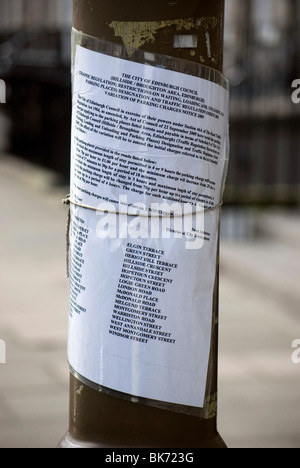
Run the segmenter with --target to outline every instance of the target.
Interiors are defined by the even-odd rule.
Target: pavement
[[[300,299],[300,212],[273,210],[230,210],[225,208],[223,216],[220,287],[220,347],[219,370],[219,431],[230,448],[300,448],[300,366],[292,363],[292,342],[300,337],[299,305]],[[6,342],[6,364],[0,364],[0,448],[55,448],[68,427],[68,366],[67,361],[68,283],[65,277],[65,243],[66,209],[61,203],[69,188],[59,185],[55,174],[12,156],[2,154],[0,158],[1,237],[0,254],[0,338]]]
[[[65,239],[66,211],[60,201],[66,195],[64,187],[55,187],[56,179],[54,174],[12,157],[0,156],[1,239],[0,254],[0,338],[6,342],[6,365],[0,365],[0,448],[42,448],[55,447],[68,428],[68,370],[66,353],[68,305],[68,284],[65,278]]]

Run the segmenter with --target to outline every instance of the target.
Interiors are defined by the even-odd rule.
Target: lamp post
[[[101,448],[126,447],[196,447],[226,448],[217,431],[217,405],[218,295],[218,265],[219,253],[217,252],[216,270],[213,285],[212,314],[214,318],[211,336],[208,371],[209,387],[209,394],[206,398],[206,412],[186,410],[184,405],[164,405],[151,399],[119,397],[117,393],[91,385],[72,368],[70,379],[70,424],[68,433],[60,444],[61,448],[82,448],[97,447]],[[184,1],[154,0],[150,2],[111,0],[74,0],[74,29],[87,36],[125,47],[128,55],[132,55],[136,49],[152,54],[158,54],[206,66],[221,72],[222,68],[224,0],[188,0]]]

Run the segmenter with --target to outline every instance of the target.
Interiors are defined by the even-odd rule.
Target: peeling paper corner
[[[175,26],[177,31],[189,31],[193,29],[208,31],[208,29],[215,29],[218,24],[218,17],[204,17],[202,18],[194,18],[160,21],[138,22],[128,22],[114,21],[109,24],[109,27],[113,29],[116,37],[121,37],[125,46],[127,52],[130,57],[133,55],[134,51],[140,48],[147,43],[153,43],[155,40],[155,35],[161,30],[168,27]]]

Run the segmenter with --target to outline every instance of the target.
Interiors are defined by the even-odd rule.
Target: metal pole
[[[224,0],[187,0],[183,1],[155,0],[144,2],[137,0],[74,0],[74,27],[85,34],[118,44],[124,44],[130,47],[134,46],[151,53],[157,53],[203,64],[218,70],[222,71],[223,46]],[[216,414],[218,327],[217,320],[214,326],[210,356],[210,366],[212,377],[212,394],[214,399],[211,414],[205,418],[183,414],[118,398],[94,389],[84,384],[71,373],[70,382],[70,422],[69,431],[61,443],[61,448],[82,448],[97,447],[101,448],[124,447],[165,447],[226,448],[217,431]],[[174,35],[188,35],[197,35],[198,40],[193,47],[174,48]],[[219,274],[217,265],[213,305],[215,316],[218,316],[218,280]],[[143,33],[140,38],[132,37],[139,29],[132,26],[141,23],[148,23],[147,34]]]

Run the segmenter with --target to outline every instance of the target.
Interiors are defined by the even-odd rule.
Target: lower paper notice
[[[73,115],[70,250],[70,299],[69,362],[73,369],[87,380],[107,388],[139,397],[187,406],[204,407],[212,327],[213,292],[215,284],[219,218],[219,204],[222,197],[227,160],[228,92],[221,86],[203,79],[94,52],[78,46],[75,59]]]

